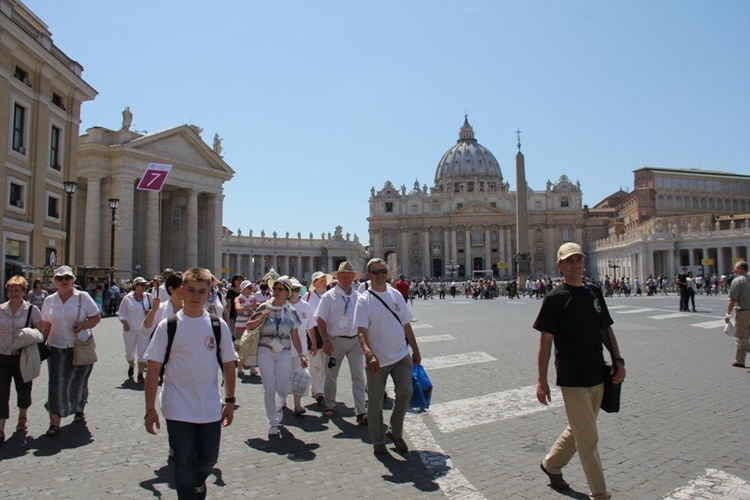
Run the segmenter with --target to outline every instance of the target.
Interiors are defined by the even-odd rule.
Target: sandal
[[[48,429],[45,434],[46,437],[55,437],[59,434],[60,430],[60,426],[58,425],[50,425]]]
[[[368,424],[367,413],[363,413],[356,416],[356,420],[357,424],[362,425],[366,425]]]
[[[324,404],[324,399],[325,401],[324,395],[321,393],[317,393],[314,397],[318,404]]]
[[[295,415],[300,416],[306,413],[307,411],[304,407],[298,406],[299,407],[295,407],[294,412]]]
[[[26,432],[28,429],[27,417],[19,417],[16,429],[17,432]]]
[[[84,423],[86,422],[85,413],[83,412],[76,412],[73,421],[75,423]]]
[[[326,408],[324,412],[323,411],[323,416],[328,417],[333,417],[334,413],[334,409],[332,408]]]

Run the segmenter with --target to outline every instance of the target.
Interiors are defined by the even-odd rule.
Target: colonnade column
[[[185,243],[185,267],[190,268],[197,265],[198,257],[198,193],[194,190],[188,190],[187,195]]]
[[[451,248],[450,245],[449,233],[448,228],[443,228],[443,250],[442,254],[443,260],[442,264],[441,275],[450,277],[450,274],[448,274],[446,266],[450,263]]]
[[[465,245],[464,249],[465,255],[465,273],[467,278],[473,278],[473,268],[471,265],[471,250],[472,246],[470,230],[468,227],[465,230]]]
[[[488,225],[484,225],[484,250],[485,248],[484,257],[484,268],[491,270],[493,269],[493,265],[491,262],[491,251],[490,230]]]
[[[102,207],[101,206],[101,178],[97,177],[87,179],[88,185],[86,201],[85,216],[84,256],[83,263],[86,265],[93,265],[97,267],[102,267],[100,259],[102,254],[101,235],[104,230],[108,226],[102,225],[101,220]],[[60,259],[63,264],[71,264],[69,255],[64,255],[65,262]],[[74,247],[71,243],[70,248]]]
[[[401,245],[400,243],[398,254],[402,269],[402,273],[408,276],[414,275],[412,269],[411,271],[408,250],[408,242],[409,232],[407,228],[400,228],[399,231],[401,239]]]
[[[457,241],[456,228],[451,226],[451,251],[450,255],[454,265],[459,265],[457,258]]]
[[[130,179],[123,177],[115,177],[112,184],[111,197],[120,199],[117,211],[119,221],[114,229],[111,224],[111,217],[108,217],[109,224],[105,224],[112,230],[115,230],[115,252],[114,267],[118,269],[127,270],[132,269],[133,263],[133,250],[134,242],[133,221],[135,190],[133,183]],[[130,278],[130,276],[121,275],[120,278]],[[107,266],[109,265],[109,255],[106,260]],[[111,233],[107,231],[108,236]]]
[[[429,232],[429,228],[425,228],[423,232],[423,240],[424,244],[423,255],[423,260],[424,258],[422,269],[424,277],[432,276],[431,267],[431,257]]]

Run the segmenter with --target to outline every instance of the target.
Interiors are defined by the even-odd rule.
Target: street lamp
[[[77,188],[77,182],[73,181],[64,181],[64,189],[67,195],[66,231],[65,252],[63,263],[66,264],[72,264],[70,254],[70,239],[72,208],[72,197]]]
[[[110,282],[114,282],[114,264],[115,242],[115,235],[116,213],[120,200],[117,198],[111,198],[107,201],[111,210],[111,227],[110,250],[110,261],[111,273]]]
[[[456,278],[456,273],[459,266],[453,264],[453,260],[451,258],[450,264],[445,266],[450,276],[452,280]]]

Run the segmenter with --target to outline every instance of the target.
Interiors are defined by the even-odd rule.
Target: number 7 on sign
[[[172,167],[172,164],[160,164],[153,163],[149,164],[142,177],[137,187],[138,190],[154,191],[159,192],[162,188]]]

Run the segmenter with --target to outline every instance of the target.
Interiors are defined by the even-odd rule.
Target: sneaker
[[[269,437],[274,436],[279,436],[280,433],[278,427],[276,426],[271,426],[268,433]]]
[[[543,464],[540,465],[541,470],[549,477],[550,483],[553,489],[560,491],[564,491],[570,488],[569,484],[563,479],[562,473],[558,474],[553,474],[549,472],[544,468]]]
[[[392,440],[394,445],[399,452],[406,453],[410,450],[409,449],[405,441],[400,437],[396,437],[394,433],[389,430],[386,434],[387,437]]]

